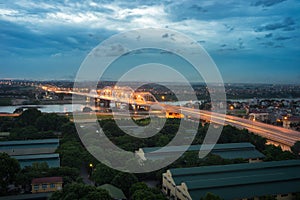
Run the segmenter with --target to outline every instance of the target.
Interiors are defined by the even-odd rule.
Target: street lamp
[[[92,163],[89,163],[89,171],[88,169],[89,173],[89,176],[91,176],[93,171],[93,167],[94,167]]]

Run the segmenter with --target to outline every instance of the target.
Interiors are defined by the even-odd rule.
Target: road
[[[275,143],[289,147],[293,146],[296,141],[300,141],[300,132],[295,131],[293,130],[275,126],[259,122],[228,115],[216,113],[214,113],[207,111],[191,108],[175,106],[160,103],[156,101],[154,102],[134,102],[134,100],[130,100],[130,103],[134,104],[143,105],[149,106],[158,105],[164,109],[170,111],[176,112],[180,112],[186,116],[190,116],[194,118],[209,121],[213,123],[220,124],[231,125],[241,129],[248,129],[249,131],[262,136]],[[55,92],[60,93],[64,93],[102,99],[113,101],[116,100],[111,96],[106,96],[94,94],[77,92],[67,91],[59,91],[54,89]],[[123,99],[124,103],[128,103],[128,99]],[[122,99],[118,98],[118,102],[122,102]]]

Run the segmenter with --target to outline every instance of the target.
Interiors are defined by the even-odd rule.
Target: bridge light
[[[161,99],[164,100],[165,100],[165,96],[161,96]]]

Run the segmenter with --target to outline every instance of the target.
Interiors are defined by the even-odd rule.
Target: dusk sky
[[[68,1],[52,0],[48,1],[36,0],[29,1],[21,0],[10,0],[0,2],[0,78],[36,79],[40,80],[53,79],[65,79],[72,80],[87,54],[102,41],[114,34],[133,29],[151,27],[156,28],[167,28],[181,32],[192,38],[204,47],[216,63],[222,75],[225,82],[234,83],[300,83],[300,28],[299,24],[300,16],[300,0],[294,0],[231,0],[225,1],[213,0],[185,1],[181,0],[175,1],[170,0],[162,1],[111,1],[107,0],[99,1]]]

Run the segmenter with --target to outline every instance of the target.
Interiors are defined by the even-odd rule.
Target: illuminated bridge
[[[284,150],[290,150],[290,148],[296,141],[300,141],[300,132],[259,122],[228,115],[214,113],[207,111],[191,108],[176,106],[169,105],[158,102],[152,94],[148,92],[134,92],[131,88],[127,87],[107,87],[100,90],[91,90],[89,93],[80,91],[68,90],[61,90],[57,88],[52,87],[42,88],[52,92],[70,94],[74,95],[83,96],[89,100],[94,99],[96,104],[98,104],[108,108],[111,102],[115,102],[116,106],[121,103],[128,104],[134,109],[138,109],[142,107],[147,110],[154,105],[158,105],[158,109],[159,108],[163,109],[166,113],[181,113],[181,115],[188,119],[198,119],[221,125],[223,123],[223,119],[225,119],[225,124],[234,126],[241,129],[247,129],[252,132],[267,138],[268,141],[276,145],[280,145]]]

